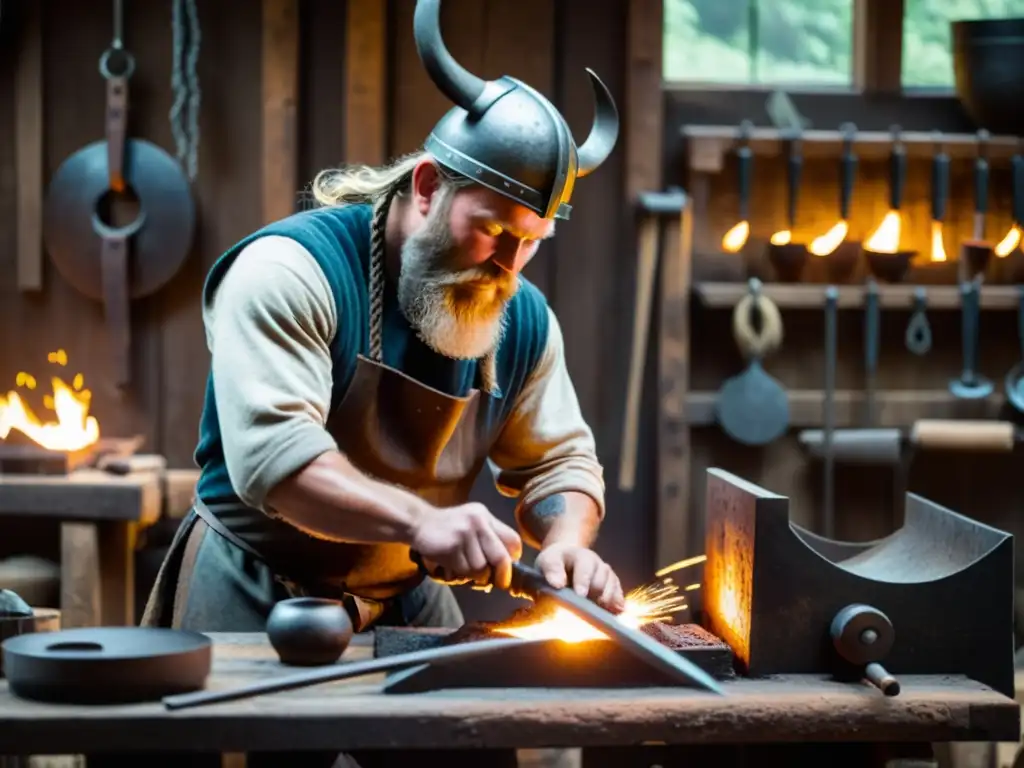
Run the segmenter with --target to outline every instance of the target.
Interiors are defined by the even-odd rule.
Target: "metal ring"
[[[136,64],[134,57],[130,52],[123,48],[111,47],[104,51],[99,62],[99,70],[102,76],[106,79],[120,78],[129,79],[134,72]],[[111,71],[109,67],[111,60],[115,54],[120,54],[124,57],[125,65],[125,71],[121,74],[116,74]]]
[[[780,310],[765,294],[759,293],[747,293],[734,308],[733,317],[733,334],[744,355],[755,358],[761,358],[781,345],[783,338],[782,320]],[[755,309],[761,314],[761,331],[756,330],[752,321]]]
[[[132,222],[125,226],[121,227],[111,227],[102,221],[96,213],[92,213],[92,226],[97,235],[104,239],[128,238],[136,234],[142,227],[146,220],[146,213],[143,209],[139,214]]]

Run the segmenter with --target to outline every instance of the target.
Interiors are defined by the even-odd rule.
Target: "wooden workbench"
[[[469,690],[397,695],[380,694],[381,677],[370,677],[170,713],[160,704],[102,707],[39,704],[16,699],[0,680],[0,754],[57,754],[126,751],[172,752],[201,751],[232,753],[289,749],[334,750],[391,748],[604,747],[650,744],[692,744],[837,741],[886,742],[1017,741],[1019,730],[1019,704],[983,686],[957,676],[905,677],[901,695],[887,699],[868,686],[838,684],[806,675],[769,680],[726,682],[727,697],[686,690],[658,689],[580,690],[532,689]],[[223,688],[285,673],[263,635],[215,635],[214,669],[207,688]],[[367,636],[359,636],[344,658],[353,660],[370,656]]]
[[[68,474],[55,476],[0,474],[0,516],[46,517],[60,520],[61,550],[61,600],[60,607],[62,628],[108,625],[135,625],[134,572],[134,551],[137,532],[159,520],[162,507],[161,472],[146,469],[118,476],[96,469],[79,469]]]

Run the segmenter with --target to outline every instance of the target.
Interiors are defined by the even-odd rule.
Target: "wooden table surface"
[[[244,752],[289,749],[544,747],[592,747],[641,744],[754,743],[808,741],[932,742],[951,741],[1017,741],[1021,714],[1018,703],[966,678],[954,676],[902,677],[902,693],[889,699],[867,685],[839,684],[809,675],[726,682],[726,696],[669,688],[456,690],[418,694],[382,694],[380,675],[174,712],[157,703],[126,706],[47,705],[17,699],[0,680],[0,754],[53,754],[127,750]],[[263,635],[214,634],[214,664],[207,688],[220,689],[286,673]],[[370,656],[367,635],[356,639],[344,658],[353,660]]]

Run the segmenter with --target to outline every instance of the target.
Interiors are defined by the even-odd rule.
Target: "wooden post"
[[[17,276],[19,291],[40,291],[43,287],[42,211],[44,192],[44,180],[42,18],[42,2],[22,3],[23,24],[16,44],[18,52],[15,76],[16,148],[15,156],[17,183]]]
[[[380,0],[348,0],[345,49],[345,126],[344,161],[350,164],[382,165],[386,160],[387,148],[387,3]]]
[[[265,223],[289,216],[295,211],[298,185],[297,115],[299,94],[299,0],[263,0],[262,13],[262,214]]]

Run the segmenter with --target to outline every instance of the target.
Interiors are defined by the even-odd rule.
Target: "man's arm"
[[[246,247],[227,274],[204,312],[211,355],[215,396],[225,458],[234,490],[244,502],[321,539],[357,542],[408,541],[427,506],[415,495],[365,476],[340,453],[325,426],[329,413],[332,384],[331,342],[338,330],[337,303],[319,265],[299,243],[284,237],[263,237]]]
[[[546,348],[519,397],[490,457],[497,469],[495,479],[498,489],[506,495],[519,496],[516,518],[525,541],[540,548],[559,543],[591,547],[604,515],[604,493],[603,470],[597,458],[593,434],[583,417],[565,362],[562,334],[556,317],[549,307],[549,330]]]

